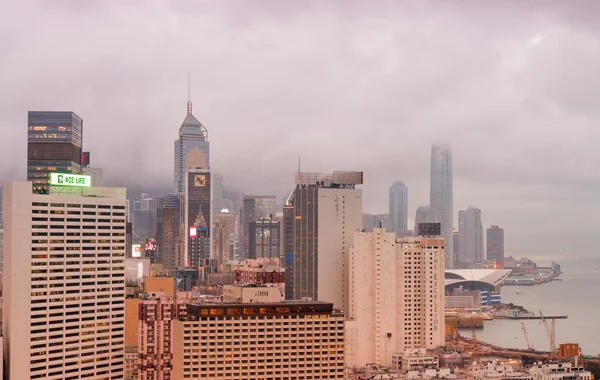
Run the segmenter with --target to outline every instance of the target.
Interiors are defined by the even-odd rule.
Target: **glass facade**
[[[280,225],[278,221],[274,221],[269,218],[263,218],[263,219],[249,223],[249,242],[250,248],[249,257],[250,259],[263,258],[279,258],[280,246]]]
[[[27,174],[27,180],[33,182],[34,187],[47,189],[49,182],[49,173],[54,172],[81,174],[83,122],[81,118],[72,112],[36,111],[28,111],[28,142],[27,153],[28,157]]]
[[[245,196],[243,200],[242,221],[242,250],[243,258],[250,258],[250,235],[249,224],[261,219],[261,218],[274,216],[277,210],[276,205],[276,196]]]
[[[431,152],[430,194],[430,206],[435,213],[437,222],[441,223],[442,236],[445,240],[445,256],[446,268],[453,268],[454,255],[453,252],[453,186],[452,163],[452,154],[450,146],[445,146],[433,145]]]
[[[407,224],[408,218],[407,206],[408,200],[408,190],[405,184],[400,181],[396,181],[389,187],[389,214],[392,226],[392,230],[396,233],[400,231],[406,231],[408,228]]]
[[[187,247],[187,253],[188,263],[191,267],[196,268],[205,260],[210,258],[210,245],[212,221],[211,214],[211,173],[207,170],[194,170],[188,172],[186,195]]]
[[[308,296],[314,300],[318,299],[318,197],[318,185],[298,185],[295,190],[293,203],[294,209],[293,215],[294,225],[294,232],[293,273],[289,278],[286,271],[286,281],[293,281],[293,295],[291,299],[301,299]]]
[[[174,187],[176,193],[185,193],[185,176],[188,169],[192,169],[201,168],[205,169],[210,168],[210,149],[207,130],[190,112],[184,120],[179,130],[179,139],[174,142]]]

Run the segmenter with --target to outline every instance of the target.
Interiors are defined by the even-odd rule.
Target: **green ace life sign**
[[[61,173],[50,173],[50,185],[57,186],[63,186],[86,187],[91,187],[91,177],[87,175],[80,175]]]

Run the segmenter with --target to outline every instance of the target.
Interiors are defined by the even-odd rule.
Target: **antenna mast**
[[[192,110],[191,93],[191,73],[188,73],[188,95],[187,110],[187,114],[190,115],[192,114]]]

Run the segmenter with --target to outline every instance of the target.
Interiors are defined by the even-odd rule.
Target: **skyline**
[[[133,198],[142,190],[169,192],[172,181],[172,141],[176,139],[187,99],[187,73],[192,71],[192,96],[196,115],[211,131],[213,171],[224,173],[226,186],[250,194],[285,194],[291,192],[297,157],[302,156],[303,169],[310,171],[357,170],[365,171],[364,210],[373,214],[387,211],[386,187],[400,177],[411,190],[408,209],[410,228],[416,207],[428,203],[429,145],[440,140],[452,143],[454,155],[454,209],[481,208],[484,226],[498,224],[506,229],[506,254],[571,258],[597,255],[587,249],[600,219],[595,210],[600,179],[592,166],[600,157],[590,144],[596,136],[597,115],[592,105],[596,89],[592,63],[600,59],[594,48],[598,40],[589,18],[597,4],[497,5],[485,8],[463,0],[448,8],[427,2],[401,6],[386,2],[370,7],[357,5],[344,12],[317,12],[325,6],[312,3],[285,10],[275,7],[233,7],[231,3],[185,6],[157,1],[135,12],[125,5],[77,4],[64,0],[48,15],[48,5],[11,4],[14,16],[3,25],[4,43],[2,88],[15,89],[2,95],[0,125],[5,136],[0,143],[0,184],[26,178],[26,116],[28,110],[72,110],[86,121],[85,151],[92,151],[94,166],[103,167],[108,185],[127,185]],[[27,9],[29,22],[62,24],[40,36],[19,27]],[[63,61],[71,45],[82,49],[73,61]],[[48,52],[44,66],[27,58]],[[465,16],[479,27],[480,33],[470,33]],[[208,18],[204,6],[219,14]],[[74,24],[55,23],[66,18]],[[121,138],[106,138],[117,133]]]

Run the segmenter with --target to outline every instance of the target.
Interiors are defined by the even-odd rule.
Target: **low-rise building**
[[[281,267],[279,258],[259,258],[255,259],[249,259],[245,260],[244,264],[235,268],[236,277],[234,282],[238,285],[255,284],[260,284],[278,286],[283,290],[285,289],[285,268]]]
[[[277,302],[283,301],[284,295],[283,291],[277,287],[271,287],[252,285],[241,286],[229,285],[225,285],[223,288],[223,303],[254,303]]]
[[[533,375],[526,372],[515,371],[513,365],[500,364],[495,361],[476,367],[468,368],[467,372],[474,380],[533,380]]]
[[[592,378],[591,372],[587,371],[581,366],[575,366],[569,362],[565,362],[561,363],[556,363],[536,364],[528,369],[528,373],[532,376],[533,380],[591,380]]]
[[[294,378],[311,379],[344,379],[344,313],[333,311],[333,303],[319,302],[286,301],[274,303],[228,304],[188,304],[186,319],[173,321],[173,379],[213,379],[228,380],[269,379],[273,380]]]
[[[429,353],[427,349],[407,349],[402,355],[394,354],[392,356],[392,369],[400,369],[405,373],[412,371],[422,371],[426,369],[439,369],[439,356]]]

